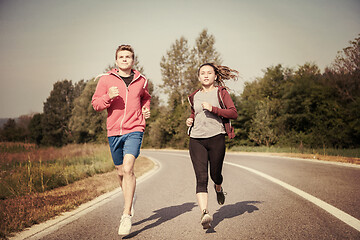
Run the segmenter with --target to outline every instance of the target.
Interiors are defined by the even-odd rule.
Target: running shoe
[[[202,215],[201,219],[201,223],[203,227],[203,229],[207,229],[211,228],[211,223],[213,219],[210,215],[208,211],[209,210],[204,209]]]
[[[223,205],[225,201],[225,198],[226,192],[223,192],[223,188],[221,186],[221,190],[219,191],[216,190],[216,186],[214,183],[214,187],[217,197],[217,201],[219,205]]]
[[[126,235],[130,234],[130,232],[132,225],[131,220],[131,216],[126,214],[124,214],[121,218],[121,219],[118,231],[118,235],[122,236],[126,236]]]

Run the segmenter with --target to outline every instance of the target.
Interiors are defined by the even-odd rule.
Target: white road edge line
[[[255,155],[244,152],[238,153],[240,152],[227,152],[226,155],[233,155],[237,156],[241,155],[252,156],[257,156],[269,158],[288,159],[300,161],[304,161],[309,162],[321,164],[335,165],[339,166],[356,168],[360,168],[360,165],[352,163],[342,162],[328,161],[324,160],[301,158],[291,157],[285,156],[271,155],[263,154],[259,153],[259,155]]]
[[[275,183],[296,194],[300,196],[321,208],[337,218],[358,231],[360,231],[360,221],[354,217],[331,205],[307,193],[288,184],[271,176],[256,170],[240,165],[225,161],[224,163],[233,166],[241,168],[256,174],[270,181]]]
[[[45,222],[31,226],[30,228],[26,229],[21,232],[17,233],[12,237],[8,238],[11,240],[30,239],[38,239],[43,237],[49,234],[63,226],[79,218],[87,213],[108,202],[117,197],[122,191],[120,186],[112,191],[104,194],[88,202],[81,205],[74,210],[64,213]],[[136,179],[138,185],[139,184],[152,176],[161,168],[161,164],[156,159],[146,156],[148,158],[154,162],[155,166],[148,172]]]

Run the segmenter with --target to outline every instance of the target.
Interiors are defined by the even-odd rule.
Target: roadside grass
[[[72,145],[68,145],[62,148],[37,148],[33,146],[26,145],[26,148],[16,147],[15,145],[6,143],[0,143],[1,148],[0,157],[0,178],[1,182],[0,189],[0,199],[5,199],[10,197],[21,196],[33,193],[44,192],[58,187],[65,186],[76,181],[92,176],[96,174],[108,172],[114,169],[109,150],[107,145],[94,144]],[[19,151],[14,151],[14,149],[19,149]]]
[[[1,196],[0,203],[0,239],[7,239],[12,233],[20,231],[35,224],[45,221],[64,212],[75,208],[80,205],[116,188],[119,186],[117,175],[112,162],[108,145],[93,144],[75,145],[71,145],[61,148],[37,148],[33,146],[25,148],[10,144],[0,143],[1,160],[0,161],[0,192]],[[140,156],[135,163],[135,175],[138,177],[153,168],[154,163],[148,159]],[[8,153],[5,149],[11,149]]]

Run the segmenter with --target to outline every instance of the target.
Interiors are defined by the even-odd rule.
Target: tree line
[[[236,137],[227,143],[229,148],[237,145],[258,146],[281,146],[290,147],[301,146],[311,148],[325,147],[330,148],[355,148],[360,146],[360,36],[349,42],[349,46],[339,52],[331,65],[325,68],[323,74],[315,63],[309,63],[293,68],[284,67],[280,64],[271,66],[264,70],[264,75],[253,81],[246,82],[242,93],[237,95],[230,91],[240,117],[231,122],[235,129]],[[200,86],[197,77],[197,68],[204,62],[222,63],[221,55],[215,48],[215,37],[205,29],[198,35],[192,48],[186,38],[181,37],[173,43],[162,58],[160,63],[162,83],[159,87],[168,97],[166,105],[160,105],[159,96],[150,78],[149,90],[152,96],[151,109],[151,118],[147,120],[147,127],[143,143],[143,147],[163,148],[167,147],[183,149],[188,147],[188,139],[185,121],[191,111],[186,97]],[[63,80],[55,83],[49,97],[45,101],[42,113],[29,116],[22,116],[16,121],[10,118],[0,130],[0,141],[25,141],[47,146],[61,146],[71,143],[106,142],[106,111],[100,112],[93,111],[91,99],[96,87],[98,79],[93,78],[87,81],[82,80],[76,83],[69,80]],[[144,69],[136,59],[135,68],[144,73]],[[109,66],[106,71],[115,66]]]

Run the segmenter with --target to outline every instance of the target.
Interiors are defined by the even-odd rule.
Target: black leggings
[[[196,193],[203,192],[207,192],[208,180],[208,161],[210,164],[210,174],[211,178],[216,185],[221,185],[223,181],[222,173],[222,169],[225,153],[225,134],[220,134],[209,138],[190,138],[189,147],[190,156],[192,161],[196,177],[197,184],[196,187]]]

